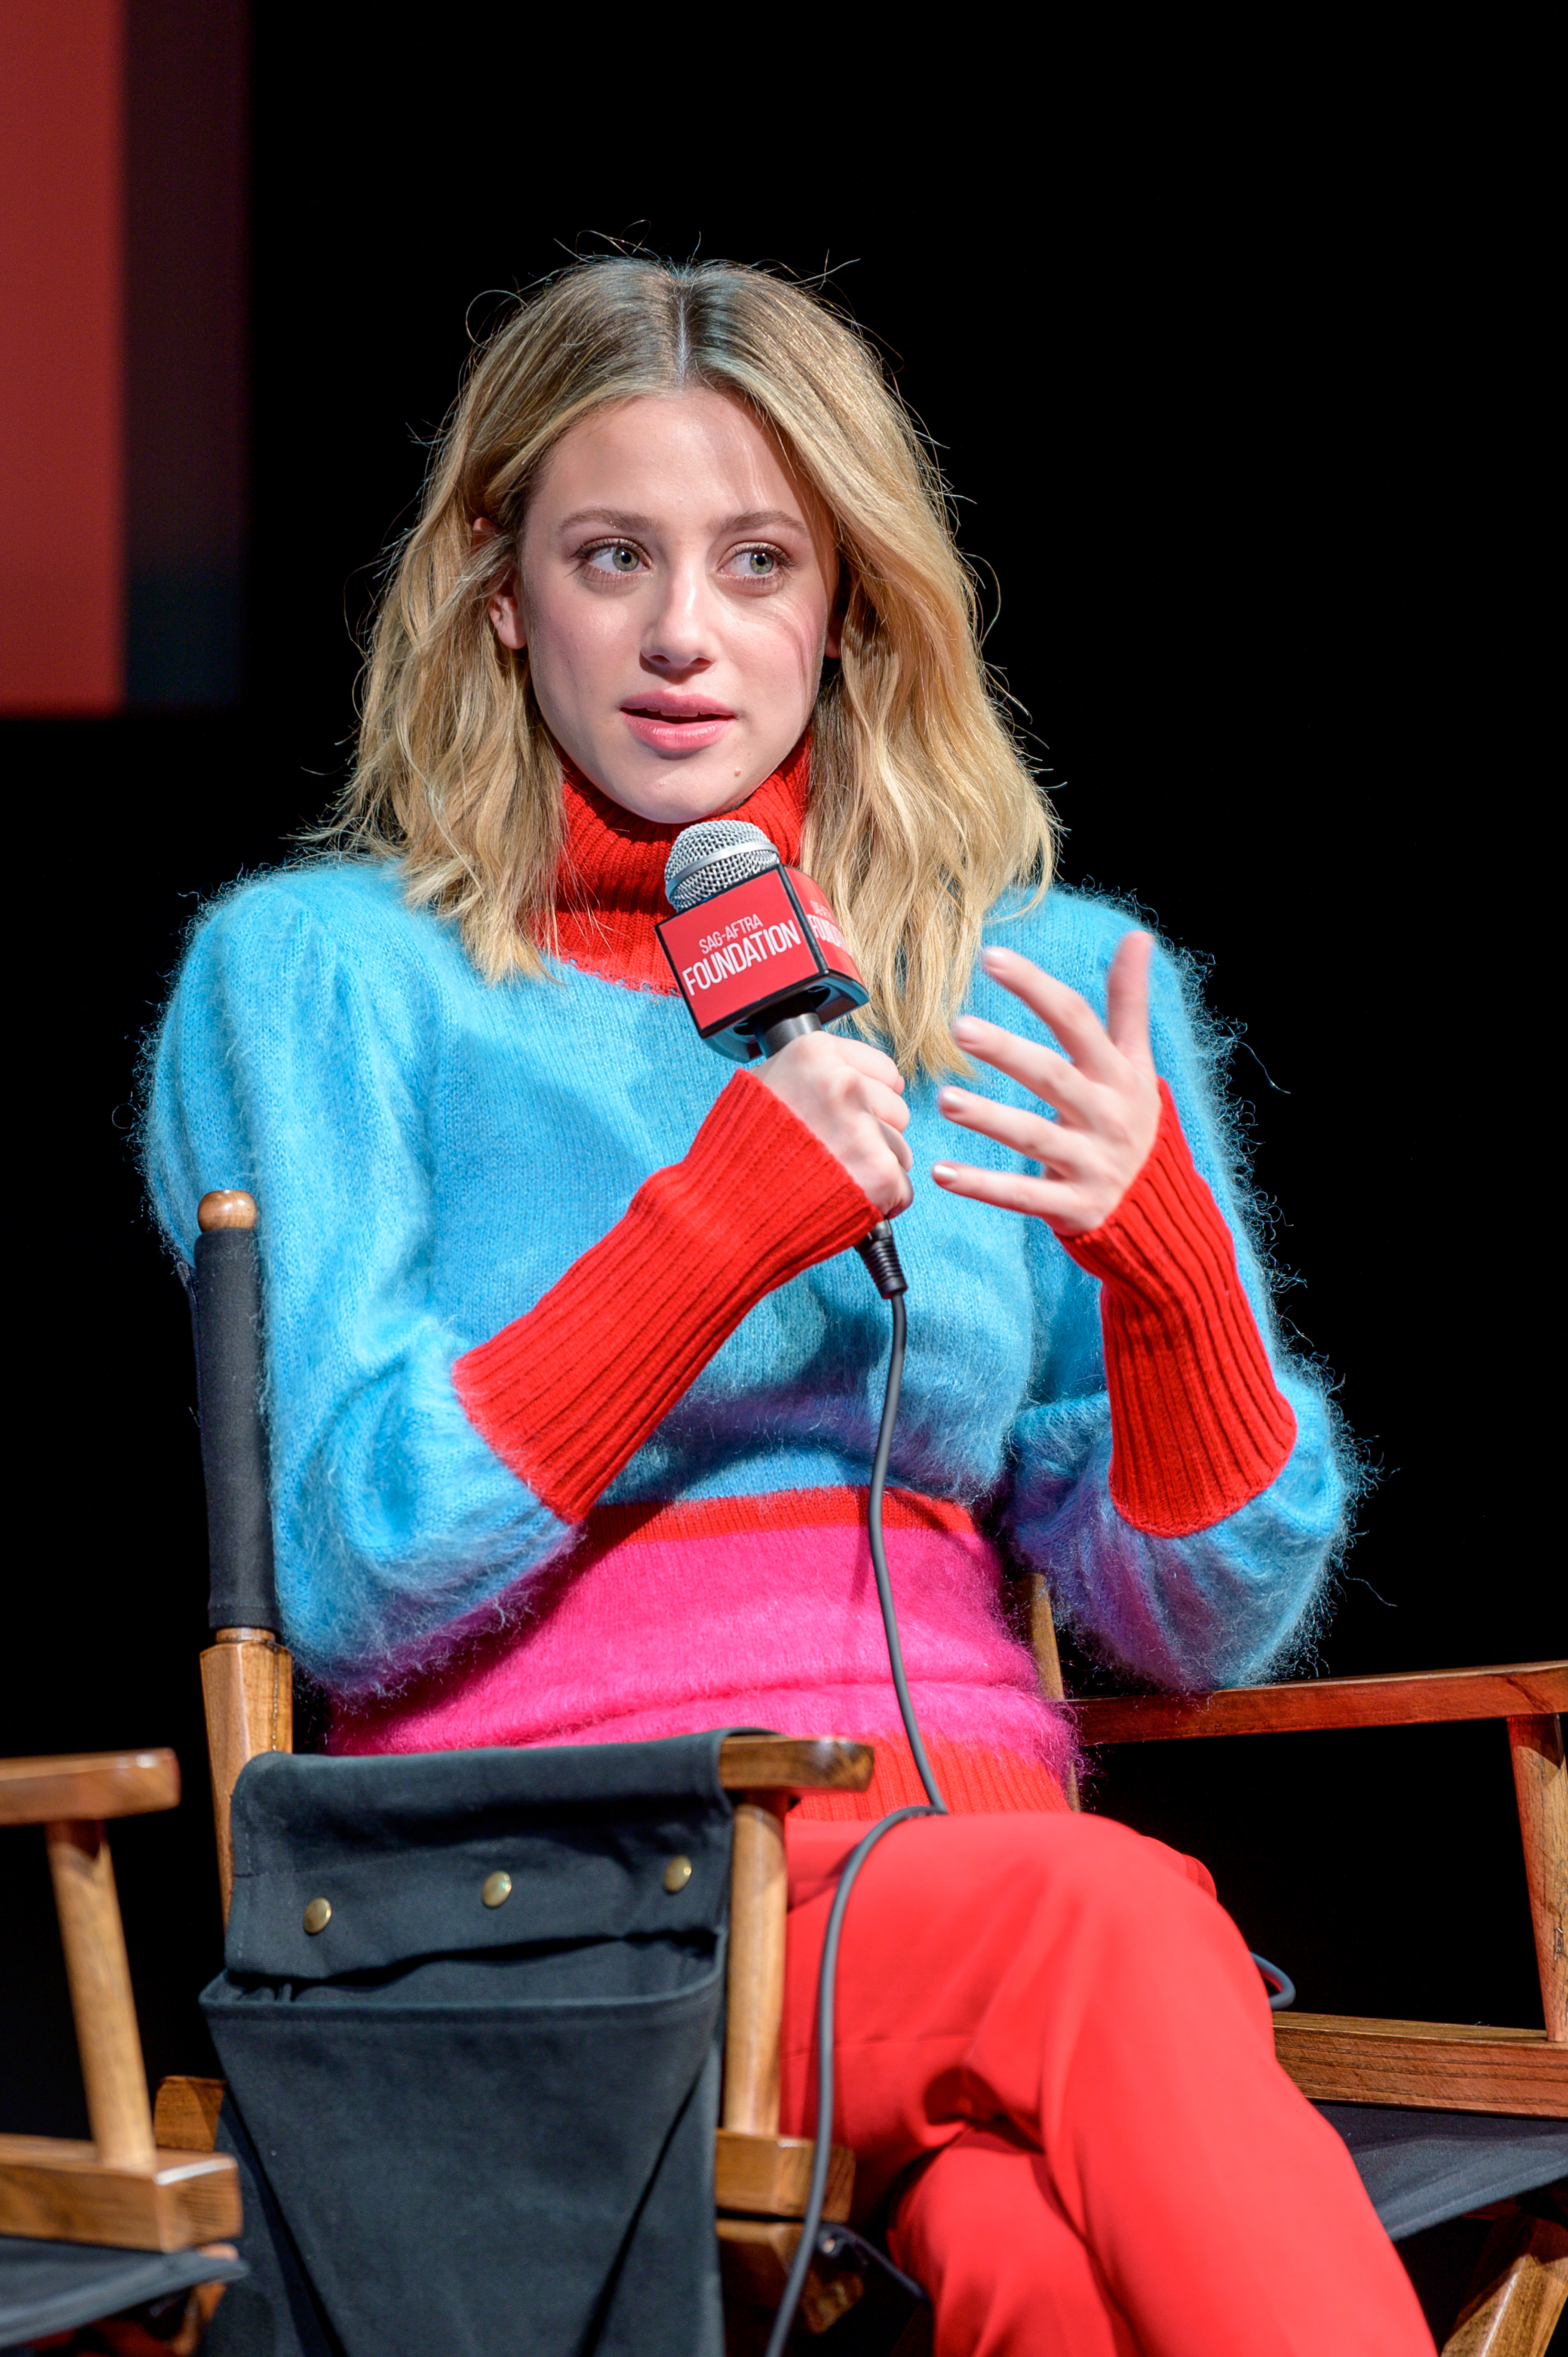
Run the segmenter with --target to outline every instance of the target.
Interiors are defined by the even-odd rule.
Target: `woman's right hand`
[[[796,1037],[774,1056],[747,1068],[752,1077],[772,1089],[829,1150],[884,1216],[897,1215],[911,1201],[911,1154],[903,1135],[910,1116],[903,1099],[904,1081],[892,1059],[865,1043],[822,1031]]]

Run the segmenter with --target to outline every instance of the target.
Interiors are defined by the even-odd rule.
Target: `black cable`
[[[1249,1952],[1252,1962],[1271,1991],[1269,2001],[1271,2010],[1286,2009],[1294,2004],[1296,1996],[1294,1984],[1283,1970],[1254,1952]]]
[[[878,1820],[852,1852],[842,1871],[826,1929],[819,1975],[818,2009],[818,2107],[812,2169],[798,2247],[767,2349],[767,2357],[782,2357],[821,2231],[832,2149],[836,1968],[842,1927],[850,1893],[861,1867],[878,1842],[899,1823],[948,1811],[928,1759],[908,1692],[886,1558],[883,1528],[883,1502],[900,1393],[907,1337],[907,1315],[902,1291],[892,1295],[893,1335],[883,1410],[872,1473],[867,1527],[893,1680],[903,1724],[929,1803],[903,1807]]]
[[[891,1298],[893,1334],[883,1414],[874,1461],[868,1507],[868,1537],[885,1630],[889,1663],[902,1721],[931,1813],[948,1814],[947,1805],[937,1784],[914,1714],[907,1681],[885,1553],[883,1523],[883,1502],[902,1380],[907,1338],[907,1314],[904,1296],[896,1293]]]
[[[838,1944],[847,1901],[860,1868],[876,1844],[899,1823],[940,1813],[927,1805],[909,1805],[877,1821],[850,1856],[841,1875],[825,1933],[819,1983],[818,2114],[812,2170],[800,2241],[765,2356],[782,2357],[814,2253],[825,2199],[832,2146],[833,2013]]]

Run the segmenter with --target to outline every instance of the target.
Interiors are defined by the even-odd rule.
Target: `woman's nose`
[[[700,569],[681,567],[667,576],[666,592],[644,638],[642,660],[660,670],[687,670],[712,662],[717,652],[712,628],[711,596],[705,578]]]

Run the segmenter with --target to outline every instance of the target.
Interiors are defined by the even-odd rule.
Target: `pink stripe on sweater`
[[[417,1688],[367,1705],[338,1706],[332,1749],[355,1753],[651,1738],[733,1723],[800,1735],[877,1736],[899,1727],[864,1523],[844,1511],[853,1492],[802,1493],[781,1527],[776,1500],[757,1500],[754,1528],[749,1500],[723,1501],[709,1533],[625,1537],[580,1556],[524,1591],[528,1617],[485,1638]],[[1066,1719],[1039,1696],[1033,1658],[1000,1617],[1000,1562],[989,1543],[971,1527],[911,1527],[902,1514],[890,1517],[886,1542],[907,1668],[921,1729],[951,1741],[1016,1752],[1061,1774],[1073,1750]]]

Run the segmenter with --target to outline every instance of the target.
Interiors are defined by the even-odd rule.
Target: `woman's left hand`
[[[1015,1079],[1056,1110],[1054,1122],[952,1085],[939,1091],[938,1108],[953,1124],[989,1137],[1040,1164],[1040,1177],[945,1162],[933,1165],[931,1177],[950,1192],[1040,1217],[1060,1236],[1078,1235],[1100,1227],[1112,1216],[1148,1156],[1158,1128],[1161,1103],[1147,1028],[1147,975],[1154,941],[1146,931],[1124,935],[1109,969],[1105,1024],[1083,997],[1015,952],[989,947],[983,955],[983,969],[1044,1021],[1069,1052],[1064,1056],[969,1015],[953,1024],[953,1039],[967,1054]]]

